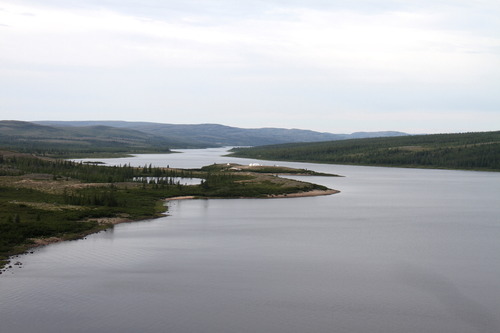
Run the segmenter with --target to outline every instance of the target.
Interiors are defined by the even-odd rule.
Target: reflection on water
[[[86,239],[52,245],[17,259],[23,262],[23,268],[16,267],[0,277],[0,324],[4,332],[281,332],[499,332],[499,326],[500,236],[500,175],[496,173],[376,168],[278,162],[282,165],[340,174],[347,177],[294,177],[341,190],[340,194],[321,197],[259,200],[195,200],[169,202],[169,216],[160,219],[117,225],[114,230],[92,235]],[[137,165],[149,164],[176,167],[196,167],[213,163],[239,162],[235,159],[219,156],[221,150],[194,150],[190,153],[136,157]],[[253,162],[245,159],[241,164]]]

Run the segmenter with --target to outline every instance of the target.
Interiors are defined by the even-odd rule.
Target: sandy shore
[[[313,190],[311,191],[294,193],[279,195],[272,195],[268,197],[271,198],[283,198],[302,197],[308,197],[319,196],[330,195],[338,193],[340,193],[340,191],[336,190]]]
[[[173,197],[165,199],[165,201],[181,200],[190,199],[194,199],[197,197],[193,196],[179,196],[177,197]]]
[[[287,194],[275,195],[270,195],[265,198],[286,198],[307,197],[320,196],[336,194],[341,192],[337,190],[328,189],[330,190],[315,190],[304,192],[300,192]],[[165,201],[184,200],[191,199],[195,199],[198,197],[192,196],[177,196],[179,197],[174,197],[165,199]],[[236,199],[242,199],[246,197],[239,197],[237,198],[233,198]],[[202,198],[205,199],[217,199],[215,198]],[[253,197],[247,197],[250,198],[255,198]]]

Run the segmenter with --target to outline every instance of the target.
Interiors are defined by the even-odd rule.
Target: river
[[[268,162],[222,157],[225,149],[185,150],[178,154],[137,156],[133,158],[102,160],[109,164],[149,165],[188,168],[225,162],[275,164],[340,174],[346,177],[293,177],[341,190],[339,194],[317,197],[277,199],[186,200],[169,202],[168,216],[157,219],[117,225],[114,229],[89,236],[85,239],[46,246],[14,259],[23,263],[0,276],[0,332],[150,332],[193,333],[368,332],[372,333],[421,332],[500,332],[500,173],[368,167],[282,162]]]

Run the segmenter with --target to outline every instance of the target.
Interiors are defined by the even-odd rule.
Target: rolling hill
[[[389,136],[407,135],[400,132],[361,132],[350,134],[337,134],[317,132],[308,130],[276,128],[245,129],[215,124],[166,124],[146,122],[106,121],[48,121],[32,122],[14,121],[0,121],[0,148],[32,153],[43,154],[54,156],[77,156],[103,154],[118,154],[168,152],[173,148],[200,148],[230,146],[253,146],[294,142],[313,142],[329,140],[342,140],[354,137]]]
[[[134,130],[115,128],[107,126],[57,127],[40,125],[28,122],[16,121],[0,121],[0,148],[32,153],[58,156],[69,154],[73,155],[94,153],[119,153],[170,152],[169,147],[172,143],[165,139]]]
[[[364,137],[397,136],[409,135],[405,133],[392,131],[382,132],[359,132],[351,134],[336,134],[297,129],[271,128],[264,128],[250,129],[233,127],[216,124],[168,124],[145,122],[103,121],[37,121],[38,124],[61,127],[84,126],[105,126],[140,131],[166,139],[171,142],[177,143],[171,148],[202,147],[237,146],[254,146],[295,142],[314,142],[332,140],[341,140],[353,138]]]

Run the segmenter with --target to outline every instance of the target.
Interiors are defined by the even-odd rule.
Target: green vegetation
[[[232,150],[232,156],[272,160],[281,160],[307,162],[368,165],[403,167],[460,169],[471,170],[500,171],[500,131],[488,132],[426,135],[359,139],[312,143],[274,145],[249,148],[237,148]]]
[[[0,269],[3,261],[12,254],[24,252],[27,248],[44,242],[51,238],[62,239],[72,239],[110,227],[114,223],[126,220],[137,220],[159,216],[166,209],[161,199],[180,196],[191,196],[202,198],[264,197],[327,189],[323,186],[278,177],[266,173],[234,172],[219,165],[210,166],[199,169],[184,169],[158,168],[151,165],[135,168],[127,165],[110,167],[98,165],[97,163],[82,163],[38,157],[31,155],[0,150]],[[200,185],[182,185],[178,178],[201,178]],[[272,169],[274,175],[279,170]],[[285,169],[291,173],[294,169]]]

